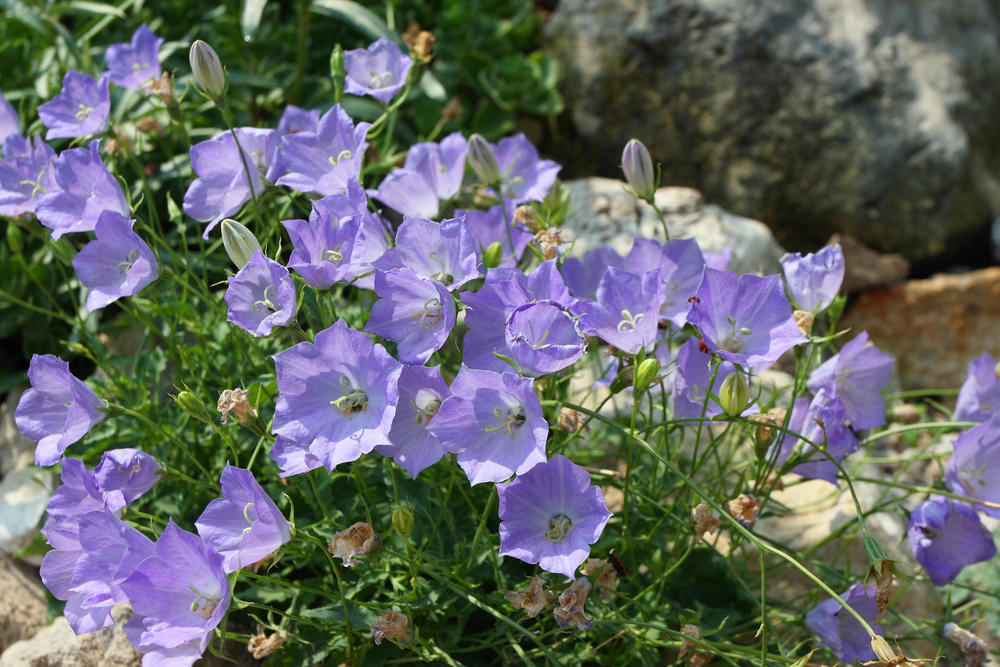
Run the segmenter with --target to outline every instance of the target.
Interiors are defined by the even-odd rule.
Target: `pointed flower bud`
[[[483,254],[483,262],[486,268],[496,268],[501,263],[503,249],[500,241],[495,241],[486,248]]]
[[[486,184],[492,186],[499,185],[501,178],[499,167],[493,148],[480,134],[475,133],[468,139],[468,162],[479,178]]]
[[[190,47],[189,58],[191,69],[197,83],[208,96],[214,99],[224,97],[226,86],[226,76],[220,61],[214,50],[205,42],[201,40],[195,40]]]
[[[333,81],[335,94],[339,96],[343,91],[347,75],[345,63],[345,55],[342,47],[338,43],[331,52],[330,61],[330,67],[331,77]]]
[[[191,416],[204,422],[210,424],[214,423],[212,414],[200,399],[191,391],[185,390],[180,392],[174,397],[174,401],[186,412]]]
[[[719,392],[719,403],[723,410],[727,415],[735,417],[741,414],[749,404],[750,392],[745,378],[741,372],[732,372],[727,376],[723,382]]]
[[[645,391],[652,384],[660,370],[659,362],[654,358],[647,358],[640,363],[634,373],[633,387],[635,391],[640,392]]]
[[[622,166],[626,179],[638,198],[651,201],[655,194],[656,186],[652,161],[649,152],[642,142],[633,138],[625,146],[622,156]]]
[[[412,534],[414,523],[414,513],[412,509],[405,505],[400,504],[392,506],[391,515],[391,522],[396,532],[405,538]]]
[[[261,246],[255,237],[246,226],[231,218],[226,218],[221,223],[223,244],[228,255],[239,270],[247,264],[254,253],[261,250]]]

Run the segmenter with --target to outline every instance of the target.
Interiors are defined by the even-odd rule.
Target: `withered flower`
[[[387,638],[396,642],[404,644],[409,643],[412,639],[412,632],[407,626],[407,618],[401,614],[395,612],[389,608],[384,616],[377,616],[374,623],[371,626],[371,631],[376,645],[380,645],[383,639]]]
[[[263,626],[258,625],[256,635],[250,637],[247,647],[248,652],[251,653],[253,658],[260,660],[272,654],[282,646],[287,638],[280,632],[276,632],[268,636],[265,634]]]
[[[222,414],[221,421],[224,426],[227,423],[230,412],[244,425],[248,425],[253,419],[257,418],[258,414],[249,404],[248,396],[249,392],[243,389],[227,389],[222,391],[217,404],[218,411]]]
[[[345,566],[349,567],[358,566],[360,562],[353,557],[374,551],[379,546],[379,539],[371,525],[364,522],[357,522],[345,530],[335,534],[329,546],[330,553],[342,559]]]
[[[527,591],[509,591],[505,594],[505,598],[516,608],[520,609],[524,609],[529,617],[535,617],[547,604],[553,600],[554,595],[544,588],[544,581],[537,575],[530,580]]]
[[[560,627],[565,627],[570,624],[574,624],[581,630],[590,630],[593,625],[593,619],[585,614],[584,609],[586,600],[592,588],[592,584],[587,577],[580,576],[559,596],[559,605],[554,611],[554,617]]]

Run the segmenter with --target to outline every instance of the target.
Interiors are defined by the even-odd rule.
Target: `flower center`
[[[329,157],[329,162],[334,166],[338,165],[345,160],[350,160],[353,156],[352,150],[345,149],[340,151],[336,157],[332,156]]]
[[[413,399],[411,399],[411,404],[416,411],[416,415],[415,422],[419,425],[425,426],[436,414],[442,402],[436,398],[432,398],[422,407]]]
[[[939,531],[935,530],[929,526],[921,524],[918,527],[921,533],[926,537],[930,539],[937,539],[940,535]]]
[[[336,264],[343,260],[344,256],[339,250],[341,244],[337,244],[333,249],[324,249],[321,254],[322,259],[332,264]]]
[[[433,273],[430,277],[446,286],[450,285],[454,280],[452,276],[447,271],[444,260],[438,255],[436,251],[433,251],[428,254],[428,258],[434,260],[440,265],[441,269],[439,272]]]
[[[271,299],[275,295],[276,289],[273,285],[269,285],[265,288],[262,300],[255,301],[252,307],[253,312],[260,313],[265,311],[269,314],[276,312],[277,308]]]
[[[353,387],[351,381],[345,376],[341,376],[339,381],[343,396],[331,401],[330,404],[336,406],[341,413],[349,417],[353,414],[365,411],[368,404],[368,398],[365,392]]]
[[[241,535],[245,536],[252,528],[253,523],[256,519],[255,504],[252,502],[247,502],[243,509],[243,515],[244,519],[248,525],[242,530]]]
[[[47,191],[41,184],[41,179],[49,167],[46,167],[39,173],[37,179],[34,181],[26,179],[19,181],[18,185],[32,185],[33,189],[30,198],[34,198],[39,193],[45,194]]]
[[[387,87],[387,86],[391,85],[393,78],[392,72],[386,71],[382,72],[378,72],[374,70],[370,70],[369,74],[370,78],[370,87],[374,89]]]
[[[424,302],[422,310],[411,314],[411,319],[419,319],[419,325],[422,330],[427,331],[437,326],[441,321],[443,317],[443,306],[440,300],[435,297]]]
[[[975,486],[986,487],[986,482],[983,476],[987,466],[984,464],[974,469],[969,466],[962,467],[958,472],[958,477],[967,491],[969,496],[978,497]]]
[[[134,62],[132,65],[133,72],[137,72],[141,70],[149,67],[150,65],[149,63],[141,62]]]
[[[205,594],[199,591],[193,584],[189,584],[189,589],[196,596],[191,603],[190,607],[190,611],[198,613],[202,618],[207,620],[211,617],[221,600],[221,598]]]
[[[134,263],[138,258],[138,249],[132,249],[126,259],[118,263],[117,268],[120,274],[124,276],[132,267]]]
[[[572,527],[572,522],[570,518],[564,514],[558,514],[550,517],[548,530],[545,534],[545,538],[552,542],[559,542],[568,534]]]
[[[634,315],[628,310],[622,309],[621,314],[623,319],[617,324],[617,331],[622,332],[635,331],[644,316],[643,312]]]
[[[87,106],[82,103],[79,103],[77,111],[75,115],[75,119],[80,122],[82,122],[88,118],[92,113],[94,111],[93,107]]]
[[[746,348],[746,342],[743,337],[751,335],[752,331],[746,327],[736,327],[735,321],[732,316],[729,316],[730,331],[718,344],[718,348],[734,353],[742,353]]]
[[[523,425],[527,421],[522,406],[517,405],[505,411],[498,407],[494,409],[494,413],[499,423],[489,425],[485,427],[485,431],[490,433],[499,432],[505,432],[509,437],[514,438],[514,429]]]

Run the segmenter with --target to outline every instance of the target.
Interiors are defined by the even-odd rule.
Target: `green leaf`
[[[352,0],[313,0],[311,11],[338,19],[345,22],[361,32],[374,39],[385,37],[401,46],[405,46],[400,36],[388,27],[384,20],[362,5]]]
[[[241,13],[241,19],[240,23],[242,33],[248,40],[254,37],[259,27],[263,11],[267,3],[267,0],[244,0],[243,9]]]
[[[50,32],[48,27],[39,12],[32,7],[19,0],[0,0],[0,8],[3,8],[8,16],[19,21],[39,33],[47,36]]]
[[[53,8],[72,13],[100,15],[110,15],[120,19],[126,19],[126,13],[115,5],[107,3],[94,2],[87,0],[75,0],[64,5],[58,5]]]

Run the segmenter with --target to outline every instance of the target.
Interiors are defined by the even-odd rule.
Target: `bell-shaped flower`
[[[505,340],[510,356],[523,374],[536,377],[561,370],[575,363],[586,352],[586,339],[573,315],[565,308],[552,300],[540,300],[519,306],[512,310],[507,320],[505,331]]]
[[[884,404],[881,392],[889,381],[895,361],[891,356],[868,343],[868,333],[863,331],[844,346],[841,350],[814,370],[807,379],[807,387],[815,394],[824,388],[843,403],[852,426],[857,430],[874,428],[886,424]]]
[[[838,486],[839,469],[833,461],[841,462],[846,455],[855,451],[858,445],[857,438],[847,424],[846,410],[841,401],[822,388],[811,401],[801,397],[794,402],[788,426],[789,431],[801,434],[804,438],[799,447],[799,463],[790,471],[811,479],[822,479]],[[781,450],[775,462],[779,466],[787,460],[800,440],[788,433],[777,435]]]
[[[445,451],[439,439],[428,430],[428,424],[449,394],[449,388],[441,378],[440,367],[405,366],[400,375],[398,384],[399,400],[390,431],[391,446],[378,447],[378,452],[391,457],[415,479],[421,471],[441,459]]]
[[[48,102],[39,106],[37,110],[39,117],[48,129],[46,140],[64,137],[81,137],[101,134],[107,129],[110,109],[108,74],[102,75],[98,81],[86,74],[71,70],[64,76],[62,89],[59,95]]]
[[[403,53],[397,45],[385,37],[381,37],[366,49],[353,49],[344,53],[344,66],[346,71],[345,92],[360,96],[369,95],[376,98],[384,104],[388,104],[402,88],[406,81],[412,62],[409,56]]]
[[[291,529],[289,523],[249,470],[233,467],[227,464],[220,477],[222,497],[211,501],[195,523],[199,534],[204,541],[223,556],[223,569],[227,574],[257,562],[268,556],[291,539]]]
[[[548,429],[531,379],[489,370],[472,369],[464,364],[450,387],[451,395],[442,404],[427,429],[439,439],[447,451],[457,454],[457,461],[473,485],[485,482],[502,482],[515,473],[521,474],[545,459],[545,445]]]
[[[908,536],[913,555],[935,585],[942,586],[952,581],[965,566],[993,558],[997,551],[991,534],[981,522],[976,511],[964,504],[942,496],[933,496],[911,512],[908,529]]]
[[[47,512],[50,518],[59,521],[64,520],[75,521],[77,517],[89,512],[107,509],[104,496],[98,486],[93,474],[81,460],[65,456],[61,461],[61,470],[60,474],[61,484],[52,495],[47,506]]]
[[[422,364],[428,360],[433,352],[443,346],[455,324],[456,318],[456,306],[449,291],[438,281],[418,275],[409,269],[403,268],[387,271],[377,270],[375,277],[375,292],[380,298],[371,308],[371,314],[366,324],[365,330],[397,343],[397,356],[404,364]]]
[[[595,300],[597,289],[605,271],[609,268],[626,269],[625,259],[610,246],[601,246],[586,253],[582,260],[576,257],[569,257],[564,260],[561,267],[562,274],[569,289],[573,296],[579,299]]]
[[[543,570],[560,574],[572,579],[576,570],[589,556],[590,545],[598,541],[612,513],[608,509],[600,488],[590,485],[590,473],[561,454],[536,465],[507,484],[498,484],[499,510],[500,555],[513,557],[528,563],[538,563]]]
[[[861,624],[835,599],[829,598],[806,613],[804,621],[808,629],[820,639],[820,645],[828,647],[837,658],[848,664],[852,664],[856,661],[874,660],[876,656],[871,646],[871,638]],[[856,583],[839,596],[870,624],[878,635],[882,635],[882,629],[874,622],[878,612],[875,596],[876,586],[864,586]]]
[[[35,454],[35,463],[39,466],[49,466],[57,462],[67,447],[81,439],[94,425],[104,419],[105,415],[100,409],[103,403],[94,392],[70,372],[68,363],[53,355],[33,355],[27,373],[31,388],[23,393],[15,411],[15,421],[18,428],[25,437],[38,443]]]
[[[87,310],[92,312],[106,306],[120,298],[136,294],[159,277],[156,259],[151,249],[131,228],[135,222],[113,212],[108,211],[101,214],[95,229],[96,239],[88,244],[71,260],[81,284],[89,289],[87,300]]]
[[[61,189],[56,180],[55,164],[56,158],[55,152],[38,134],[29,139],[16,135],[10,135],[4,143],[3,157],[0,161],[0,214],[11,216],[35,212],[43,195],[56,192]]]
[[[138,449],[123,448],[105,451],[93,474],[96,485],[103,495],[105,504],[112,511],[119,512],[155,485],[159,480],[163,467],[150,455]]]
[[[282,137],[277,149],[274,170],[282,175],[275,182],[301,192],[328,195],[345,192],[348,181],[358,179],[367,143],[364,138],[371,124],[366,122],[356,124],[339,105],[335,105],[322,116],[315,132],[300,132]]]
[[[958,396],[953,417],[957,421],[967,421],[982,422],[987,420],[994,414],[1000,411],[1000,379],[997,372],[997,363],[989,353],[985,353],[969,362],[966,378],[961,387]]]
[[[500,261],[497,266],[507,268],[515,268],[518,261],[533,238],[533,234],[525,230],[513,222],[510,223],[508,237],[508,225],[504,218],[504,210],[499,204],[486,210],[459,210],[455,212],[456,217],[464,215],[465,223],[482,252],[495,243],[499,243],[501,250]]]
[[[663,285],[659,270],[650,271],[642,276],[614,267],[606,269],[597,289],[596,300],[579,303],[572,310],[580,316],[580,326],[585,333],[596,336],[630,355],[644,349],[651,352],[658,338],[658,318],[664,295]]]
[[[954,442],[954,451],[945,469],[945,482],[949,489],[955,493],[996,504],[1000,503],[1000,416],[995,415],[988,420],[961,433]],[[976,504],[975,508],[994,518],[1000,518],[1000,508]]]
[[[161,74],[158,50],[164,40],[156,35],[143,23],[134,33],[129,43],[117,43],[108,47],[105,54],[110,80],[117,85],[135,89],[139,89],[151,79],[158,79]]]
[[[512,206],[532,200],[542,200],[556,181],[561,166],[550,160],[541,160],[535,147],[522,133],[502,139],[492,147],[500,174],[500,193]]]
[[[456,132],[447,136],[439,143],[427,142],[414,144],[409,150],[403,167],[392,171],[383,180],[377,188],[371,191],[372,196],[397,211],[407,216],[430,219],[436,218],[439,214],[441,201],[449,200],[457,194],[461,186],[466,158],[467,142],[460,133]]]
[[[828,307],[838,292],[843,281],[845,269],[843,253],[839,244],[826,246],[816,253],[810,253],[804,256],[798,253],[786,254],[780,260],[787,284],[796,304],[799,309],[816,313]]]
[[[450,290],[455,290],[470,280],[479,277],[477,251],[475,241],[467,229],[462,218],[451,218],[440,223],[418,218],[405,217],[396,232],[395,247],[388,250],[373,264],[377,269],[386,270],[406,267],[419,276],[435,280]]]
[[[625,258],[623,264],[629,271],[641,276],[650,271],[659,270],[663,288],[663,301],[660,307],[659,319],[669,321],[680,330],[687,321],[687,314],[691,307],[690,297],[695,294],[703,278],[705,259],[695,239],[681,239],[661,243],[653,239],[635,238],[631,250]]]
[[[296,306],[296,295],[294,283],[285,267],[256,251],[234,277],[229,278],[225,299],[228,306],[228,320],[257,337],[269,336],[274,326],[286,326],[294,319]]]
[[[275,130],[273,151],[269,159],[269,167],[265,177],[268,182],[275,182],[283,173],[279,164],[276,159],[277,151],[282,137],[303,132],[316,132],[318,128],[320,115],[316,109],[305,109],[292,105],[288,105],[283,112]]]

